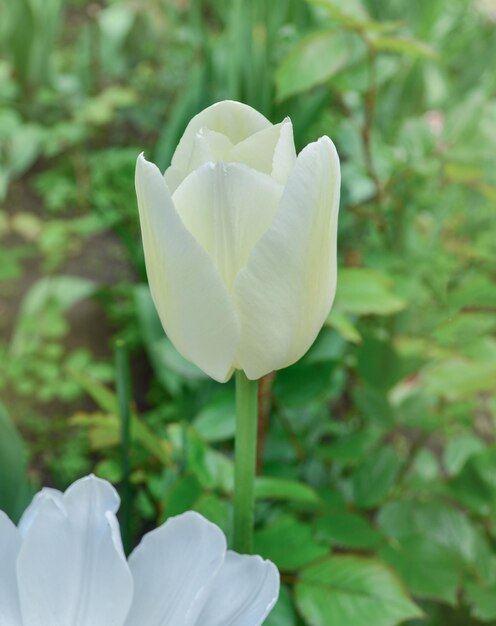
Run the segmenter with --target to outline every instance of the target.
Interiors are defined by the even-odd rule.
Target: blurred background
[[[230,97],[254,106],[275,123],[290,115],[298,149],[325,133],[333,138],[342,160],[343,180],[339,240],[339,273],[337,301],[316,343],[298,364],[263,379],[260,393],[259,466],[256,551],[279,565],[285,586],[268,626],[392,626],[396,625],[471,626],[496,622],[496,0],[272,0],[0,0],[0,507],[16,519],[41,483],[62,489],[90,470],[120,486],[127,502],[122,522],[128,547],[147,529],[187,509],[196,509],[228,531],[229,526],[234,422],[233,385],[217,385],[180,357],[164,335],[151,302],[145,274],[134,189],[134,161],[142,149],[164,169],[190,117],[210,104]],[[130,385],[121,359],[117,379],[132,398],[131,437],[122,453],[114,355],[116,341],[131,365]]]

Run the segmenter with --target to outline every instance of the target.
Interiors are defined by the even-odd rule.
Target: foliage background
[[[195,508],[229,532],[234,405],[232,384],[216,385],[177,354],[158,324],[146,283],[133,186],[135,156],[143,150],[164,169],[190,116],[215,101],[231,97],[253,105],[275,122],[290,114],[298,148],[325,133],[334,138],[342,159],[343,181],[339,241],[340,271],[336,304],[315,345],[299,363],[261,381],[256,550],[280,566],[284,587],[268,626],[392,626],[396,624],[443,626],[496,624],[496,273],[496,172],[494,165],[496,141],[496,6],[493,0],[365,1],[309,0],[165,0],[89,2],[85,0],[0,0],[0,398],[0,506],[16,519],[36,488],[45,483],[61,488],[91,470],[125,488],[113,351],[116,340],[124,343],[131,360],[133,409],[130,447],[132,515],[122,520],[129,546],[148,528],[187,509]]]

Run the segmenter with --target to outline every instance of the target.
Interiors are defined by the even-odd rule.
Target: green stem
[[[257,420],[258,416],[257,403],[258,381],[249,381],[243,371],[236,371],[236,425],[235,448],[235,479],[234,502],[234,523],[233,546],[234,550],[240,553],[251,553],[253,549],[254,502],[254,489],[256,465],[257,431]]]

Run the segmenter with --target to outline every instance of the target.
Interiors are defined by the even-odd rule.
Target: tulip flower
[[[279,588],[279,577],[275,565],[256,556],[242,556],[226,550],[226,540],[220,529],[196,513],[189,512],[170,519],[164,524],[146,535],[127,561],[123,552],[116,515],[120,498],[108,482],[91,476],[77,481],[64,493],[47,488],[38,493],[17,527],[0,511],[0,626],[226,626],[259,626],[276,602]]]
[[[164,175],[141,155],[136,167],[136,186],[147,272],[153,299],[165,331],[179,352],[217,381],[226,382],[235,370],[243,370],[250,381],[296,362],[313,343],[332,306],[336,285],[336,241],[340,183],[339,159],[332,141],[325,136],[307,146],[296,157],[291,121],[287,119],[275,125],[249,106],[234,101],[224,101],[209,107],[191,120]]]

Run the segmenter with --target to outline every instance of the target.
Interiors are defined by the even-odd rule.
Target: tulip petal
[[[214,586],[197,622],[197,626],[259,626],[265,619],[277,600],[279,589],[279,573],[274,564],[257,556],[240,555],[229,551],[227,555],[223,566],[216,578]]]
[[[236,361],[250,379],[256,379],[270,371],[290,365],[301,357],[311,345],[325,320],[333,301],[336,285],[336,244],[340,183],[339,159],[332,141],[326,136],[309,145],[299,154],[271,226],[255,246],[245,269],[240,272],[236,280],[233,293],[241,323],[240,347]]]
[[[242,103],[228,100],[214,104],[193,117],[189,123],[173,155],[170,168],[166,171],[165,176],[168,184],[175,183],[170,188],[171,194],[175,189],[177,184],[189,173],[194,169],[192,162],[197,154],[198,132],[202,129],[208,129],[226,136],[234,146],[251,135],[271,125],[269,121],[261,114],[251,107]]]
[[[18,528],[22,536],[25,536],[36,516],[42,508],[44,501],[48,498],[55,500],[58,504],[63,504],[63,493],[55,489],[49,488],[42,488],[33,498],[33,499],[22,515],[18,525]]]
[[[118,508],[119,498],[109,483],[91,476],[76,482],[66,491],[62,499],[45,494],[39,501],[38,508],[25,535],[19,554],[17,566],[20,602],[24,626],[122,626],[130,606],[133,587],[132,578],[124,556],[117,523],[114,514]]]
[[[16,574],[16,562],[21,542],[21,538],[20,534],[15,526],[4,513],[0,510],[0,626],[18,626],[22,623],[21,619],[18,594]]]
[[[204,605],[217,573],[224,562],[226,547],[225,537],[220,529],[196,513],[190,512],[170,519],[160,527],[146,535],[130,557],[129,562],[135,582],[135,590],[133,603],[125,626],[191,626],[195,623],[199,613]]]
[[[269,176],[256,171],[244,165],[231,163],[208,163],[188,176],[173,195],[173,202],[185,226],[206,251],[214,263],[228,289],[231,290],[234,280],[240,269],[246,265],[253,247],[267,229],[272,221],[284,188]]]
[[[187,167],[180,169],[172,165],[167,169],[164,175],[167,184],[172,195],[187,175],[196,169],[209,162],[224,161],[231,161],[230,156],[233,146],[229,139],[224,135],[218,132],[205,128],[201,128],[196,134],[192,147]]]
[[[296,153],[294,145],[292,126],[291,122],[288,118],[282,122],[259,131],[233,147],[229,157],[229,161],[243,163],[258,171],[270,174],[281,184],[285,184],[296,159]]]
[[[153,299],[165,331],[180,353],[216,380],[223,382],[230,377],[239,339],[239,323],[233,303],[221,278],[208,254],[185,227],[175,209],[164,179],[157,167],[139,156],[136,170],[136,186],[148,279]]]

